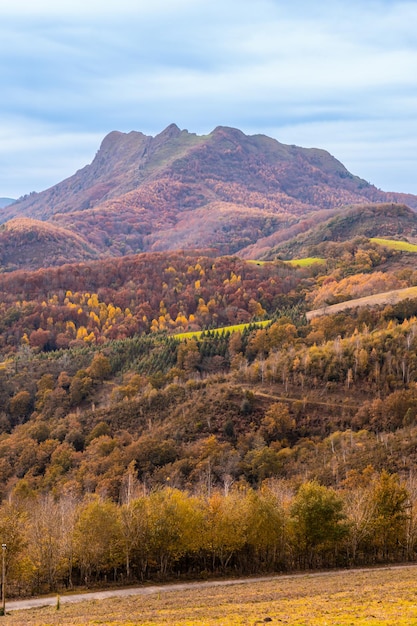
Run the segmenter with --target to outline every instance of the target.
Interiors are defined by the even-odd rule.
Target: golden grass
[[[270,320],[262,320],[264,321],[246,323],[224,327],[210,329],[210,332],[219,335],[225,332],[242,332],[246,328],[250,326],[262,328],[270,324]],[[201,335],[208,331],[189,331],[191,332],[178,333],[173,335],[174,338],[181,340],[189,339],[193,338],[197,339],[201,338]]]
[[[380,238],[370,238],[370,241],[389,248],[401,251],[417,253],[417,245],[402,241],[393,240]]]
[[[144,595],[85,602],[65,605],[63,597],[59,612],[53,607],[21,611],[12,611],[4,621],[11,626],[87,626],[94,625],[131,626],[137,625],[146,626],[251,626],[270,618],[272,624],[288,624],[296,626],[348,626],[383,625],[417,626],[417,566],[402,567],[367,570],[355,570],[276,577],[259,582],[249,581],[236,581],[231,585],[221,583],[200,589],[197,584],[167,592],[163,590]]]
[[[315,264],[323,264],[327,261],[325,258],[317,257],[305,257],[305,258],[286,260],[282,262],[293,266],[304,267],[308,267]],[[246,262],[260,266],[267,264],[273,263],[273,261],[249,260]]]

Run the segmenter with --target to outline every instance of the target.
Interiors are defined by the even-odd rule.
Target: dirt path
[[[307,397],[303,398],[297,397],[290,397],[283,395],[278,395],[269,393],[262,391],[257,391],[256,388],[247,387],[248,390],[252,392],[255,396],[264,397],[276,401],[285,402],[289,403],[300,402],[307,405],[313,405],[336,408],[339,409],[349,408],[357,410],[360,404],[348,404],[344,402],[328,402],[322,401]]]
[[[364,568],[336,570],[330,570],[318,572],[307,572],[275,576],[201,582],[166,584],[116,589],[60,596],[60,604],[77,603],[92,600],[104,600],[110,598],[118,598],[132,596],[140,596],[172,592],[178,592],[195,589],[203,589],[222,586],[233,586],[292,579],[305,577],[311,579],[331,574],[335,576],[341,575],[345,576],[350,574],[354,577],[356,573],[371,572],[377,569],[394,570],[413,567],[417,568],[417,564],[410,563],[405,565],[388,566],[381,568]],[[55,606],[57,602],[57,595],[47,597],[24,599],[26,600],[13,600],[6,602],[6,612],[50,606]]]

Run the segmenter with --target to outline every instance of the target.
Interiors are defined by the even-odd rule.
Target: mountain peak
[[[171,124],[155,137],[155,139],[171,139],[177,137],[181,134],[181,130],[175,123],[171,123]]]
[[[224,126],[218,126],[212,131],[211,136],[215,137],[218,136],[223,136],[232,137],[236,139],[241,140],[245,138],[245,134],[240,130],[232,127]]]
[[[121,146],[124,150],[128,144],[136,144],[147,138],[143,133],[135,131],[130,131],[129,133],[125,133],[115,130],[105,136],[102,142],[100,147],[99,152],[111,152],[115,149],[119,148]]]

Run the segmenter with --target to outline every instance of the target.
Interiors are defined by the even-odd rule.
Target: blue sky
[[[327,149],[353,172],[387,191],[417,192],[417,3],[392,0],[290,0],[59,0],[14,0],[0,5],[0,196],[16,197],[54,185],[91,161],[107,132],[137,130],[154,136],[172,122],[190,131],[205,135],[218,125],[236,126],[248,134],[266,133],[284,143]]]

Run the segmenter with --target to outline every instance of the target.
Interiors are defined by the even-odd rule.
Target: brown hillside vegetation
[[[95,248],[81,236],[75,232],[49,223],[27,218],[15,218],[0,226],[0,271],[11,271],[22,268],[29,269],[61,265],[68,262],[68,258],[74,261],[86,261],[98,258],[99,254]]]

